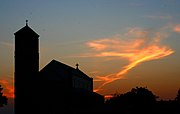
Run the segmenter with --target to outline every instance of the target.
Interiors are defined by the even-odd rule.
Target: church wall
[[[84,79],[74,75],[72,77],[72,84],[73,88],[80,88],[85,89],[91,91],[92,91],[91,88],[91,83],[92,85],[91,80]]]

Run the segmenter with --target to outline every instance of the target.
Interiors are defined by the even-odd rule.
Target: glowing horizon
[[[3,96],[6,96],[8,98],[15,98],[14,91],[14,86],[11,85],[10,82],[4,79],[5,80],[0,80],[1,87],[3,88],[2,93],[3,91]],[[13,84],[13,80],[11,80],[12,82]]]

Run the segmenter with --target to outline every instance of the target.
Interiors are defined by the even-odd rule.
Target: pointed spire
[[[26,26],[28,26],[28,20],[26,20]]]

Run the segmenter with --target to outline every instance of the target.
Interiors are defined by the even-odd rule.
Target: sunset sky
[[[4,88],[4,94],[11,98],[13,97],[13,92],[14,60],[14,33],[25,26],[25,20],[28,19],[29,26],[40,35],[40,70],[53,59],[55,59],[68,65],[74,67],[78,63],[81,70],[94,79],[94,91],[100,94],[105,95],[116,93],[124,93],[131,90],[131,88],[138,86],[146,87],[162,99],[174,99],[180,86],[180,64],[179,60],[180,56],[180,0],[26,0],[1,0],[0,7],[0,12],[1,16],[0,23],[0,83]]]

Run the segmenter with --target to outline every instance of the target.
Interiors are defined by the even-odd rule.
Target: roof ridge
[[[45,66],[45,67],[49,65],[54,64],[59,65],[57,64],[62,65],[72,70],[72,73],[77,75],[78,76],[86,78],[90,79],[92,77],[90,77],[82,71],[79,69],[74,68],[69,65],[66,64],[55,59],[52,59],[54,60],[50,60],[52,61]],[[82,76],[82,75],[83,75],[84,76]]]
[[[30,32],[38,36],[39,38],[39,35],[30,27],[26,25],[26,26],[23,27],[13,34],[15,35],[25,31],[26,33],[28,29],[29,31],[27,32]]]

